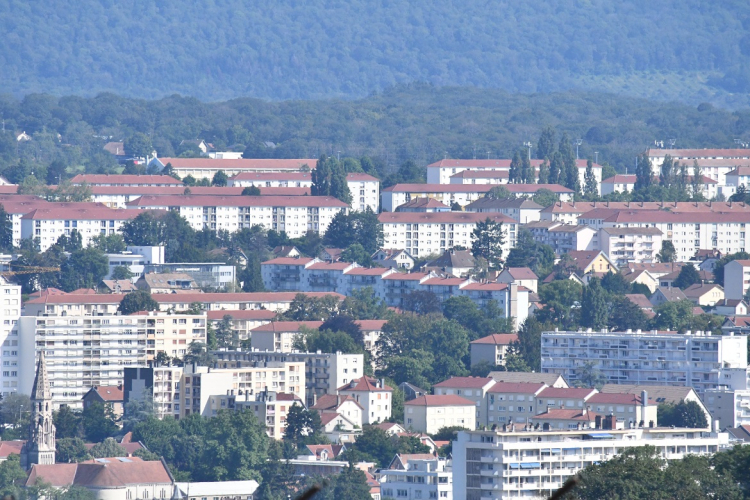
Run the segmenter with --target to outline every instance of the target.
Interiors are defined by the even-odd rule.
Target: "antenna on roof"
[[[488,149],[487,154],[487,158],[489,161],[490,156],[490,152]]]
[[[576,145],[576,158],[578,161],[579,157],[579,147],[582,143],[583,142],[580,138],[575,141]]]
[[[676,139],[672,138],[674,139],[669,139],[670,148],[674,148],[674,147],[676,143]]]

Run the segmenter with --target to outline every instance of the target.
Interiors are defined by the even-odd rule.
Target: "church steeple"
[[[31,395],[31,422],[29,426],[28,438],[22,453],[23,462],[26,467],[30,467],[34,464],[55,464],[55,427],[53,422],[52,397],[50,385],[47,373],[44,352],[41,351]]]

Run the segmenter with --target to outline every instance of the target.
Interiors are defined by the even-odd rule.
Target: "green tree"
[[[31,404],[30,399],[27,395],[13,392],[11,392],[0,401],[0,416],[3,424],[16,428],[25,428],[30,423],[30,414]]]
[[[243,189],[243,190],[241,194],[243,196],[260,196],[261,194],[260,188],[256,186],[248,186]]]
[[[584,196],[588,199],[595,200],[598,196],[598,183],[595,175],[593,169],[593,163],[590,157],[587,161],[587,165],[584,177]]]
[[[657,421],[660,426],[673,426],[681,428],[708,428],[708,422],[705,413],[697,402],[693,401],[682,401],[676,404],[662,403],[657,408]]]
[[[666,302],[654,308],[655,316],[652,320],[652,324],[654,328],[662,330],[673,330],[683,332],[691,327],[693,316],[693,309],[694,305],[690,300],[685,299],[674,302]]]
[[[560,180],[562,184],[572,190],[576,193],[580,192],[580,179],[577,166],[576,161],[568,135],[564,132],[561,138],[558,148],[562,161],[562,169],[560,172]]]
[[[384,237],[382,227],[378,220],[378,216],[368,207],[366,210],[353,212],[346,214],[342,211],[337,213],[333,218],[325,234],[324,243],[336,248],[346,248],[354,242],[359,243],[367,253],[372,254],[382,247]]]
[[[94,458],[119,457],[127,456],[127,452],[125,448],[119,445],[111,436],[91,448],[90,453]]]
[[[513,184],[518,183],[522,183],[523,181],[522,165],[521,152],[517,150],[514,155],[511,161],[509,171],[509,183]]]
[[[151,139],[148,135],[140,132],[135,132],[126,139],[123,144],[126,154],[134,157],[143,158],[149,157],[153,150]]]
[[[549,160],[545,158],[542,162],[540,166],[539,174],[538,179],[539,184],[549,184],[550,174],[550,167]]]
[[[610,294],[615,295],[623,295],[631,292],[631,286],[622,273],[610,271],[601,278],[601,285],[604,290]]]
[[[223,187],[227,186],[228,181],[228,177],[224,171],[218,170],[214,175],[211,181],[211,185],[214,186]]]
[[[701,282],[700,274],[693,264],[687,263],[682,267],[678,276],[673,282],[673,286],[677,287],[684,290],[694,284]]]
[[[193,340],[188,345],[187,353],[183,356],[183,362],[186,364],[195,364],[199,366],[211,366],[214,360],[214,356],[209,351],[209,346],[205,343]]]
[[[126,250],[126,245],[123,237],[121,234],[115,233],[116,234],[105,235],[103,234],[97,235],[91,239],[91,245],[105,253],[119,253]]]
[[[13,495],[17,498],[22,498],[20,488],[27,478],[27,474],[20,464],[20,455],[16,454],[10,454],[5,461],[0,462],[0,491],[4,495]]]
[[[373,263],[370,252],[369,254],[361,244],[355,242],[345,248],[340,257],[342,262],[353,262],[365,267],[371,267]]]
[[[56,439],[56,463],[73,463],[88,460],[92,458],[87,449],[83,440],[77,437],[70,437],[66,438]]]
[[[290,304],[289,308],[281,316],[284,320],[291,321],[324,321],[338,312],[339,302],[337,298],[333,296],[326,296],[321,298],[315,297],[311,297],[302,293],[298,293]]]
[[[549,159],[555,151],[555,130],[550,126],[548,126],[543,129],[537,142],[536,155],[536,159]]]
[[[53,413],[53,418],[56,431],[56,437],[60,439],[65,438],[75,438],[79,436],[81,430],[80,427],[80,415],[77,413],[72,411],[68,405],[62,405],[59,410]]]
[[[750,259],[750,253],[742,251],[733,254],[725,255],[714,264],[714,282],[724,287],[724,266],[728,263],[734,260],[739,260]]]
[[[119,429],[116,423],[116,419],[113,411],[111,405],[106,405],[99,402],[94,402],[84,409],[81,415],[81,422],[85,437],[88,441],[97,443],[116,434]]]
[[[676,250],[673,244],[670,240],[663,240],[661,249],[657,256],[660,262],[664,263],[667,262],[675,262],[676,258]]]
[[[475,258],[484,257],[488,262],[491,269],[496,270],[502,268],[502,257],[505,238],[502,222],[495,222],[491,218],[487,217],[485,221],[477,222],[472,234],[472,253]]]
[[[284,440],[292,442],[298,449],[303,447],[308,444],[323,444],[328,441],[320,432],[322,424],[318,412],[313,410],[309,410],[298,404],[293,404],[289,409],[287,415],[287,424],[284,436]]]
[[[121,301],[118,310],[121,314],[127,315],[143,311],[155,311],[159,310],[159,305],[152,297],[150,293],[144,290],[138,290],[133,292],[126,294]]]
[[[529,229],[521,228],[518,233],[517,242],[514,248],[511,249],[505,262],[505,266],[510,268],[521,267],[528,267],[539,276],[547,276],[551,271],[555,258],[554,250],[551,246],[535,241]]]
[[[608,309],[606,292],[602,287],[598,278],[592,278],[587,286],[583,289],[581,305],[581,322],[582,326],[598,329],[604,328],[607,324]]]
[[[239,279],[242,281],[242,290],[245,292],[260,292],[265,291],[265,288],[262,277],[260,260],[257,257],[253,256],[249,259],[247,267],[240,273]]]
[[[379,298],[372,287],[364,287],[352,290],[341,305],[340,312],[358,320],[381,319],[387,319],[392,316],[392,312],[383,299]]]
[[[608,319],[609,328],[613,331],[621,331],[643,329],[648,328],[648,318],[642,309],[636,304],[624,296],[615,296],[611,298]]]
[[[537,312],[537,317],[542,321],[550,321],[558,324],[566,328],[573,328],[577,326],[578,318],[578,309],[582,296],[582,286],[573,280],[565,279],[558,280],[539,286],[539,294],[541,302],[545,305],[544,309]]]
[[[537,371],[541,371],[541,335],[543,331],[547,331],[554,330],[554,326],[550,324],[546,324],[540,321],[534,316],[528,316],[519,329],[517,343],[513,345],[514,349],[517,353],[532,370]]]
[[[674,171],[675,164],[671,156],[669,154],[665,155],[661,166],[659,179],[662,186],[670,186],[674,181],[675,174]]]
[[[559,201],[559,196],[550,190],[545,188],[543,188],[536,191],[532,198],[533,201],[544,207],[548,207],[551,206]],[[540,178],[539,184],[546,184],[546,182],[542,182],[541,177]]]
[[[404,296],[402,306],[403,309],[418,314],[427,314],[439,312],[441,308],[440,300],[435,293],[428,290],[414,290]]]
[[[701,168],[697,160],[694,160],[693,169],[691,180],[691,193],[693,200],[700,201],[705,199],[703,191],[703,176]]]
[[[504,186],[499,185],[490,189],[484,196],[489,199],[501,200],[512,199],[516,197]]]
[[[155,411],[153,397],[149,391],[145,391],[140,398],[130,398],[124,407],[124,413],[122,418],[123,430],[127,432],[132,431],[137,424],[147,420],[155,415]],[[157,352],[166,355],[164,351]],[[165,363],[159,363],[163,365]]]
[[[366,475],[360,470],[354,467],[353,463],[349,463],[348,467],[345,467],[335,478],[331,498],[332,499],[370,500],[372,498]]]
[[[68,292],[80,288],[95,288],[109,271],[109,265],[106,255],[98,249],[91,247],[75,251],[62,263],[60,271],[60,284],[63,289]]]
[[[112,269],[111,279],[116,280],[129,280],[134,277],[134,275],[127,266],[117,266]]]
[[[601,390],[602,386],[608,382],[607,378],[596,366],[594,362],[588,361],[582,366],[575,369],[578,377],[578,381],[576,385],[580,387],[592,388],[596,388],[597,390]]]
[[[649,158],[645,153],[637,157],[636,176],[636,181],[634,187],[634,191],[640,191],[647,190],[652,185],[653,179],[653,173],[651,163]]]
[[[221,349],[236,350],[239,346],[239,334],[232,322],[232,316],[228,314],[225,314],[217,325],[216,330],[217,347]]]
[[[0,204],[0,250],[7,251],[11,250],[13,247],[13,229],[11,220],[9,215],[2,204]]]

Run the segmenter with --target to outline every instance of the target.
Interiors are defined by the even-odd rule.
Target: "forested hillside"
[[[127,140],[134,132],[146,133],[161,157],[190,153],[179,145],[183,139],[202,138],[219,148],[245,151],[247,157],[314,158],[323,153],[357,157],[369,155],[391,169],[410,159],[422,166],[442,158],[510,158],[527,141],[535,141],[546,125],[581,140],[580,157],[593,157],[596,150],[600,164],[606,161],[621,170],[634,164],[635,156],[656,140],[677,139],[676,147],[734,147],[735,137],[750,138],[750,110],[730,112],[704,104],[698,107],[593,93],[510,94],[497,90],[462,88],[436,88],[424,85],[401,86],[357,101],[334,100],[270,102],[246,98],[217,103],[204,103],[195,99],[175,96],[155,101],[127,99],[105,93],[94,98],[30,95],[21,100],[0,97],[0,113],[4,118],[5,133],[0,133],[0,172],[15,181],[31,173],[44,180],[49,164],[56,163],[48,180],[55,182],[80,166],[91,172],[105,172],[116,166],[113,157],[100,148],[108,141]],[[14,131],[31,133],[33,140],[16,142]]]
[[[735,94],[750,91],[750,12],[746,1],[660,0],[550,2],[545,0],[505,1],[315,0],[278,0],[270,3],[233,0],[219,2],[132,0],[62,0],[44,3],[0,0],[0,89],[19,95],[35,92],[94,94],[103,90],[130,96],[153,98],[177,92],[211,100],[245,96],[275,99],[335,97],[355,98],[401,83],[419,81],[435,85],[491,87],[514,92],[544,92],[571,89],[599,89],[661,99],[678,99],[696,104],[704,101],[735,106],[746,104],[749,96]]]

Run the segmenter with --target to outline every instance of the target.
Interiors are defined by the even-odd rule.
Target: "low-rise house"
[[[405,402],[419,397],[428,394],[428,391],[425,390],[407,382],[402,382],[398,387],[404,394]]]
[[[95,403],[100,403],[106,406],[110,406],[116,418],[122,417],[124,410],[124,400],[123,385],[117,386],[93,386],[83,397],[83,406],[84,410],[88,408]]]
[[[652,312],[654,307],[649,298],[642,294],[626,294],[625,297],[630,301],[636,305],[645,312]]]
[[[138,289],[132,281],[128,279],[124,280],[108,280],[104,279],[106,280],[102,280],[99,290],[104,293],[129,293],[138,290]]]
[[[337,262],[341,260],[341,253],[345,250],[338,248],[325,248],[320,252],[319,257],[320,259],[327,263]]]
[[[481,420],[481,410],[483,402],[488,390],[497,383],[489,377],[453,377],[452,378],[434,385],[433,390],[436,395],[455,395],[460,396],[473,402],[476,408],[476,418],[479,423]]]
[[[298,249],[294,246],[276,246],[272,251],[273,255],[278,258],[285,257],[293,258],[302,256]]]
[[[459,426],[469,429],[476,429],[476,407],[475,403],[463,397],[452,395],[425,395],[404,403],[405,409],[405,424],[407,428],[417,431],[433,434],[444,427]]]
[[[178,291],[195,291],[199,289],[194,279],[189,275],[185,273],[147,273],[140,277],[135,285],[140,290],[144,290],[153,294],[170,293],[174,293]]]
[[[363,414],[364,410],[363,406],[350,396],[346,396],[330,394],[326,394],[319,397],[314,405],[310,406],[310,410],[314,410],[319,412],[322,418],[324,414],[338,414],[344,417],[357,427],[361,427],[363,423]]]
[[[653,305],[655,307],[668,302],[675,302],[688,299],[681,289],[670,287],[660,287],[650,296],[650,301]]]
[[[719,302],[724,300],[724,290],[719,284],[698,284],[696,283],[685,289],[684,292],[685,296],[699,306],[713,306]]]
[[[387,267],[397,269],[402,269],[409,270],[413,269],[415,263],[414,259],[409,253],[404,250],[394,249],[380,249],[371,256],[372,260],[377,264],[383,267]]]
[[[400,212],[450,212],[452,207],[432,198],[422,197],[417,197],[397,207],[395,211]]]
[[[570,387],[562,375],[551,373],[528,372],[491,371],[487,376],[498,382],[519,383],[541,383],[550,387],[563,388]]]
[[[601,251],[593,250],[595,251],[574,251],[568,252],[568,256],[574,261],[580,276],[590,273],[601,273],[605,274],[609,272],[618,272],[617,265]]]
[[[321,423],[321,430],[331,442],[340,444],[353,443],[362,432],[360,426],[346,417],[334,411],[325,411],[319,412]]]
[[[659,287],[659,280],[648,271],[644,269],[632,270],[626,267],[621,269],[621,272],[626,281],[631,284],[637,283],[646,286],[649,290],[651,294]]]
[[[393,389],[385,384],[383,380],[378,380],[364,375],[363,377],[352,380],[347,384],[338,388],[338,394],[342,396],[347,396],[352,398],[358,402],[363,408],[363,424],[374,424],[385,421],[391,417],[392,407],[392,397]]]
[[[528,289],[534,293],[538,293],[538,277],[529,267],[520,267],[516,268],[510,267],[506,267],[498,276],[497,281],[500,283],[515,283]]]
[[[737,316],[728,316],[722,326],[722,333],[725,335],[732,333],[744,335],[750,335],[750,316],[742,316],[737,315]]]
[[[694,402],[699,405],[705,414],[710,428],[713,428],[711,424],[712,418],[710,411],[692,387],[684,386],[652,385],[630,384],[605,384],[600,391],[601,394],[622,394],[641,395],[645,391],[649,400],[655,401],[657,405],[662,403],[671,404],[676,404],[682,402]]]
[[[487,363],[491,366],[503,366],[509,349],[512,344],[518,341],[518,334],[492,334],[485,337],[475,340],[470,343],[470,358],[472,367],[483,362]]]
[[[746,316],[748,313],[748,305],[744,300],[732,299],[723,299],[716,303],[710,312],[713,314],[732,317],[739,316]]]

